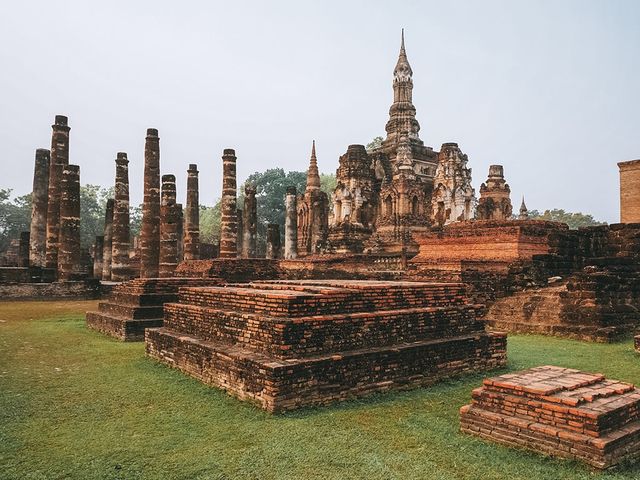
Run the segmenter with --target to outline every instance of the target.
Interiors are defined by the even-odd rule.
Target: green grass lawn
[[[146,358],[143,343],[123,344],[85,328],[84,314],[95,302],[0,303],[0,479],[120,478],[197,479],[520,479],[603,479],[640,478],[640,466],[602,474],[575,462],[556,460],[491,444],[458,433],[458,411],[485,375],[476,375],[409,392],[385,394],[326,407],[273,416]],[[603,373],[612,378],[640,384],[640,358],[633,353],[631,341],[607,346],[538,336],[510,336],[509,341],[509,371],[544,364],[553,364]]]

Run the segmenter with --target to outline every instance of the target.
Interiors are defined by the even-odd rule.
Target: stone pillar
[[[234,149],[225,149],[223,153],[223,180],[221,206],[221,233],[219,258],[237,258],[237,217],[236,194],[237,183],[236,182],[236,158]]]
[[[184,260],[196,260],[200,259],[199,222],[199,196],[198,173],[197,164],[190,164],[187,173],[187,182],[186,205],[184,216],[185,220],[184,225],[184,234],[183,238],[184,250]]]
[[[104,236],[96,236],[93,251],[93,277],[97,279],[102,279],[103,265],[104,241]]]
[[[67,117],[58,114],[52,127],[52,138],[50,158],[48,193],[47,224],[46,259],[46,267],[56,269],[58,265],[58,250],[60,215],[60,193],[62,174],[64,167],[68,165],[69,157],[69,130]]]
[[[80,274],[80,168],[76,165],[66,165],[63,171],[60,192],[60,220],[58,252],[58,281],[64,281],[77,280]]]
[[[237,237],[236,235],[237,255],[239,259],[242,256],[243,246],[243,210],[237,208]]]
[[[144,198],[142,208],[142,221],[139,241],[140,249],[140,278],[158,278],[159,268],[160,224],[160,162],[159,139],[157,129],[149,128],[147,132],[144,155],[145,159],[144,172]]]
[[[245,185],[245,192],[243,214],[243,239],[242,258],[256,258],[257,226],[257,212],[256,187],[252,185]]]
[[[285,209],[285,246],[284,259],[293,259],[297,258],[297,194],[295,186],[290,186],[286,188]]]
[[[30,231],[24,231],[20,233],[18,254],[17,263],[18,267],[29,267],[30,238]]]
[[[182,204],[176,204],[177,226],[177,262],[179,263],[184,260],[184,210]]]
[[[620,223],[640,223],[640,160],[631,160],[633,161],[622,162],[618,163],[620,175]]]
[[[104,231],[103,264],[102,275],[101,277],[103,281],[110,281],[112,272],[112,230],[115,199],[108,199],[106,205]]]
[[[280,258],[281,253],[281,249],[280,228],[278,224],[267,224],[266,247],[266,259],[276,259]]]
[[[174,175],[162,175],[162,182],[160,220],[160,254],[159,277],[171,277],[173,274],[177,265],[178,235],[178,210],[176,204],[176,187]]]
[[[36,149],[32,196],[32,212],[30,230],[29,264],[33,267],[44,268],[46,265],[46,239],[49,177],[50,157],[50,151],[47,149]]]
[[[123,152],[118,152],[116,162],[115,197],[112,227],[112,246],[111,277],[112,281],[120,282],[128,280],[133,276],[130,267],[129,249],[130,245],[130,227],[129,194],[128,162],[127,154]]]

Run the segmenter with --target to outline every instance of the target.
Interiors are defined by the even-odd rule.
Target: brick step
[[[484,325],[475,318],[475,306],[427,307],[408,309],[288,318],[280,318],[198,306],[171,303],[165,305],[165,327],[186,334],[197,335],[203,340],[217,341],[228,344],[242,344],[246,348],[281,358],[316,355],[321,353],[359,348],[367,348],[411,341],[428,340],[484,332]]]
[[[177,290],[172,293],[146,293],[142,294],[130,293],[112,293],[106,300],[110,303],[123,305],[138,306],[142,307],[149,306],[160,306],[166,303],[178,301],[178,294]]]
[[[181,288],[179,294],[179,303],[251,313],[260,313],[271,316],[301,317],[313,314],[327,314],[348,313],[362,311],[381,311],[420,307],[450,305],[461,305],[465,303],[464,288],[461,284],[425,284],[406,282],[400,282],[402,286],[396,286],[391,282],[350,282],[347,287],[341,285],[334,283],[318,284],[319,282],[300,282],[296,285],[285,282],[258,283],[242,285],[230,285],[223,287],[193,288]]]
[[[485,319],[482,320],[493,330],[502,331],[507,331],[511,333],[520,333],[559,336],[581,340],[603,342],[609,342],[618,340],[632,332],[637,324],[633,323],[603,327],[596,324],[590,325],[578,324],[563,324],[533,323],[529,321],[517,321],[497,319]],[[581,321],[585,320],[584,316]]]
[[[192,278],[188,277],[182,278],[171,278],[156,278],[134,279],[115,286],[113,290],[115,293],[141,295],[150,293],[165,294],[177,293],[179,287],[192,286],[200,286],[215,285],[220,283],[218,279],[202,278]]]
[[[618,430],[597,438],[551,426],[529,421],[490,411],[471,405],[465,405],[460,412],[461,431],[512,447],[520,447],[558,457],[579,459],[594,467],[603,469],[636,457],[640,444],[640,422],[633,422]]]
[[[402,389],[431,384],[438,380],[455,375],[504,365],[506,361],[506,335],[483,333],[452,338],[408,343],[386,347],[355,350],[300,359],[278,359],[234,345],[205,341],[195,336],[187,335],[165,328],[154,328],[146,331],[146,350],[147,354],[208,384],[219,387],[240,398],[258,403],[263,408],[272,412],[294,409],[303,406],[318,405],[393,389]]]
[[[159,306],[137,306],[107,302],[100,302],[98,305],[99,312],[130,319],[163,319],[163,307],[161,303]]]
[[[127,318],[122,316],[95,311],[91,311],[86,313],[86,323],[89,328],[108,334],[122,341],[143,341],[145,329],[150,328],[161,327],[163,323],[162,318],[148,319],[135,319]]]

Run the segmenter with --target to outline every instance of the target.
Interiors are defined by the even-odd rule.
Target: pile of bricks
[[[86,313],[86,322],[88,327],[109,335],[124,341],[143,341],[145,328],[163,326],[163,303],[176,301],[178,297],[178,288],[187,286],[215,285],[221,283],[219,279],[187,278],[157,278],[155,279],[135,279],[115,286],[104,302],[99,302],[98,311],[91,311]]]
[[[180,288],[179,302],[165,305],[164,327],[146,330],[146,350],[149,355],[206,383],[224,389],[239,399],[250,400],[271,413],[312,405],[320,405],[376,392],[427,385],[449,376],[501,366],[506,363],[506,335],[486,333],[482,323],[476,320],[476,306],[469,303],[462,285],[407,282],[317,280],[313,281],[277,281],[204,288]]]
[[[472,403],[460,408],[461,431],[513,447],[520,447],[554,456],[581,460],[596,468],[607,468],[637,456],[640,452],[640,391],[630,384],[606,379],[603,375],[586,373],[577,370],[551,366],[542,366],[523,371],[485,379],[482,386],[472,392]]]

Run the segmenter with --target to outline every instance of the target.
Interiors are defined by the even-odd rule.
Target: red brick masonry
[[[640,391],[630,384],[606,379],[603,375],[587,373],[576,370],[552,366],[542,366],[523,371],[485,379],[482,386],[472,391],[472,403],[461,408],[461,431],[513,447],[520,447],[554,456],[577,459],[597,468],[607,468],[626,460],[637,458],[640,451]]]
[[[164,327],[146,330],[146,350],[149,355],[206,383],[223,389],[242,400],[250,400],[271,413],[312,405],[320,405],[376,392],[428,385],[448,376],[502,366],[506,361],[506,335],[489,334],[475,317],[476,306],[469,304],[463,284],[445,283],[317,280],[313,281],[274,281],[201,288],[180,288],[179,303],[165,304]]]

